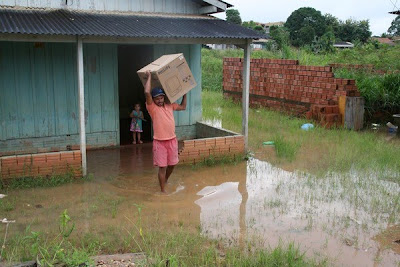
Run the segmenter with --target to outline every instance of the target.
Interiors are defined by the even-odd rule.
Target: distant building
[[[354,48],[354,44],[353,44],[350,42],[336,42],[336,43],[332,45],[336,48],[346,49],[344,48]]]
[[[256,50],[260,50],[265,48],[267,44],[270,40],[268,39],[257,39],[259,40],[254,40],[252,44],[251,45],[252,49]]]
[[[281,22],[276,22],[262,23],[256,22],[256,24],[262,26],[265,31],[265,32],[268,36],[270,33],[270,27],[272,26],[283,27],[285,22],[279,21]]]
[[[233,49],[237,49],[237,47],[235,45],[231,44],[206,44],[207,47],[214,50],[222,50]]]
[[[395,42],[392,40],[388,38],[378,37],[373,37],[372,39],[377,41],[382,44],[393,45],[391,46],[395,45]]]

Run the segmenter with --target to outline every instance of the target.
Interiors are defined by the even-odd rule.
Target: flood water
[[[226,165],[194,168],[190,166],[177,166],[167,186],[168,196],[160,195],[156,169],[152,165],[151,144],[125,146],[120,149],[88,151],[88,163],[89,171],[93,176],[93,180],[85,183],[69,184],[53,188],[42,188],[1,192],[7,194],[6,198],[15,203],[14,209],[1,216],[17,221],[9,228],[10,234],[22,233],[28,225],[36,229],[56,229],[59,215],[66,209],[75,222],[77,231],[82,233],[93,232],[100,234],[111,226],[119,227],[123,232],[127,223],[137,215],[137,208],[141,207],[144,222],[167,228],[171,225],[182,225],[190,230],[200,228],[202,233],[209,238],[220,240],[228,245],[242,244],[248,242],[257,247],[274,247],[280,243],[295,242],[306,255],[322,259],[327,257],[332,265],[343,266],[397,266],[400,262],[400,256],[397,249],[400,244],[393,242],[392,247],[382,244],[377,236],[388,228],[399,225],[400,221],[398,198],[400,194],[400,185],[379,179],[377,174],[352,172],[345,175],[330,174],[326,177],[315,177],[309,174],[288,172],[273,166],[267,162],[253,158],[235,165]]]

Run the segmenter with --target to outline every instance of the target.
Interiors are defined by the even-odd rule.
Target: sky
[[[358,20],[364,20],[368,19],[370,23],[370,29],[373,35],[380,35],[385,32],[390,27],[391,23],[397,16],[389,13],[388,12],[400,9],[400,0],[281,0],[277,1],[273,0],[224,0],[234,6],[233,8],[238,10],[243,21],[253,21],[266,23],[269,22],[286,21],[292,12],[302,7],[312,7],[324,14],[329,13],[341,20],[345,20],[350,18]],[[225,19],[225,13],[214,14],[220,18]]]

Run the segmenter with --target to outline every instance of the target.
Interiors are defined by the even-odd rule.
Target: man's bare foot
[[[143,144],[143,141],[139,140],[138,142],[139,144]]]
[[[133,141],[132,144],[136,144],[136,141]]]

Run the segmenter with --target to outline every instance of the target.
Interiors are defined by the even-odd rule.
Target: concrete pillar
[[[245,141],[245,149],[247,152],[248,148],[248,125],[249,103],[249,97],[250,75],[250,59],[251,49],[250,45],[252,41],[253,40],[249,39],[248,38],[247,43],[244,47],[244,51],[243,72],[243,80],[242,101],[242,134],[244,135]]]
[[[86,146],[86,140],[85,117],[85,111],[84,88],[84,79],[83,56],[83,49],[82,38],[77,37],[77,70],[79,98],[79,122],[80,128],[79,126],[80,132],[80,149],[82,157],[82,172],[83,176],[87,176],[87,169]]]

